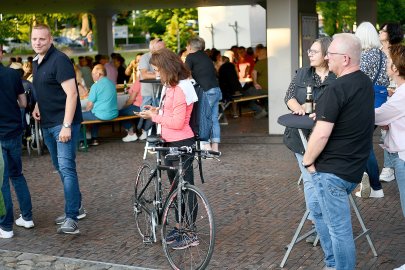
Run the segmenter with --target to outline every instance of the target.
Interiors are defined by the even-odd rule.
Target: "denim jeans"
[[[159,98],[154,97],[150,96],[142,96],[142,101],[141,108],[139,109],[143,110],[146,104],[147,105],[151,105],[155,107],[157,107],[159,104]],[[146,131],[150,129],[153,124],[151,120],[146,120],[142,118],[140,120],[139,118],[138,127],[137,125],[138,130],[142,130],[141,129]]]
[[[373,147],[370,152],[370,154],[367,160],[366,169],[366,173],[368,174],[370,182],[370,185],[373,190],[381,190],[382,188],[382,186],[379,180],[379,170],[378,165],[374,152]]]
[[[356,188],[357,184],[346,181],[333,174],[329,173],[315,172],[311,174],[315,189],[319,202],[321,212],[313,212],[316,227],[325,255],[332,253],[335,261],[335,265],[326,265],[341,270],[351,270],[355,269],[356,259],[356,254],[352,228],[350,206],[348,195]],[[324,221],[327,226],[327,230],[318,227],[318,222]],[[331,246],[323,244],[331,242],[332,250],[328,250]]]
[[[58,125],[50,128],[43,128],[44,140],[47,147],[50,153],[53,164],[60,176],[64,188],[65,204],[65,211],[66,217],[71,218],[77,221],[77,217],[79,214],[79,209],[81,205],[81,196],[76,168],[76,164],[75,160],[76,156],[77,143],[79,138],[80,128],[80,124],[73,124],[71,127],[71,139],[67,142],[59,142],[59,134],[62,128],[62,125]]]
[[[1,140],[2,154],[4,161],[4,173],[2,189],[7,215],[0,217],[0,227],[6,231],[12,231],[14,219],[13,212],[13,205],[10,187],[10,180],[14,188],[20,208],[22,216],[26,221],[32,220],[32,208],[30,192],[25,178],[22,172],[22,165],[21,156],[22,152],[21,148],[22,134],[13,138]]]
[[[387,151],[387,159],[388,157],[390,163],[394,165],[396,179],[400,195],[400,198],[403,214],[405,218],[405,161],[399,158],[398,153],[390,153]]]
[[[134,115],[134,112],[140,112],[140,107],[136,106],[132,104],[131,105],[127,107],[120,110],[119,111],[119,116],[129,116]],[[123,121],[122,124],[126,130],[129,130],[132,126],[132,122],[130,121]],[[139,119],[136,119],[136,121],[139,121]]]
[[[220,127],[218,118],[219,112],[219,102],[222,98],[222,93],[219,87],[215,87],[210,89],[205,92],[207,95],[208,100],[211,107],[212,113],[212,121],[213,123],[211,137],[211,142],[214,143],[220,143]]]
[[[304,187],[304,193],[305,201],[307,209],[310,209],[310,205],[317,204],[318,204],[317,197],[315,193],[314,185],[313,185],[311,176],[307,169],[303,167],[302,163],[303,159],[303,155],[299,154],[300,153],[295,153],[300,170],[302,174],[303,183]],[[314,221],[314,219],[311,212],[310,213],[308,218],[312,221]]]
[[[101,120],[95,116],[91,111],[84,111],[86,112],[82,112],[82,117],[84,121],[89,120]],[[93,124],[91,127],[91,137],[93,138],[97,138],[98,136],[98,126],[97,124]],[[84,140],[84,138],[81,139]]]

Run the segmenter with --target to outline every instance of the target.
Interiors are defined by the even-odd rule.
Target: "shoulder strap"
[[[379,63],[377,73],[373,81],[374,86],[375,85],[379,76],[381,68],[382,62],[382,52],[383,51],[379,50]]]

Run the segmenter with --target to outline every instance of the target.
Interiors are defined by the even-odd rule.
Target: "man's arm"
[[[334,126],[334,123],[323,121],[317,121],[309,140],[307,148],[303,158],[303,164],[308,165],[313,165],[307,168],[310,171],[315,171],[315,167],[313,164],[325,147],[328,141]]]
[[[27,104],[27,101],[25,93],[21,93],[23,94],[19,94],[17,98],[19,107],[22,108],[26,108]]]
[[[92,109],[94,105],[93,102],[89,101],[87,101],[86,106],[85,112],[86,111],[91,111],[91,109]]]
[[[146,69],[140,69],[141,78],[144,79],[156,79],[156,74],[155,72],[151,72]]]
[[[76,108],[77,102],[77,90],[75,80],[74,78],[65,81],[61,83],[61,85],[66,94],[66,100],[65,113],[63,123],[71,124],[73,120]],[[71,138],[71,128],[68,128],[62,127],[61,131],[59,135],[59,140],[62,142],[66,142],[70,140]]]

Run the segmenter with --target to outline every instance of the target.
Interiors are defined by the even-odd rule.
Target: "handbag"
[[[385,86],[380,85],[376,84],[378,78],[380,73],[382,62],[382,52],[383,51],[379,50],[380,55],[379,62],[378,70],[376,75],[373,81],[374,93],[375,98],[374,99],[374,107],[377,108],[387,101],[388,95],[387,87]]]

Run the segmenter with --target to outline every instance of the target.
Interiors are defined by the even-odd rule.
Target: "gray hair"
[[[366,50],[374,48],[380,48],[382,45],[380,41],[379,36],[375,27],[369,22],[363,22],[357,27],[355,35],[359,38],[361,42],[361,46],[363,50]]]
[[[191,50],[196,51],[204,50],[205,48],[205,42],[203,38],[196,36],[198,37],[193,37],[188,40],[188,45],[190,46]]]
[[[343,53],[348,55],[351,59],[354,64],[360,64],[360,58],[362,50],[361,43],[360,39],[356,36],[354,34],[348,33],[340,33],[333,36],[333,40],[338,40],[339,42],[336,46],[340,49],[340,53]]]

